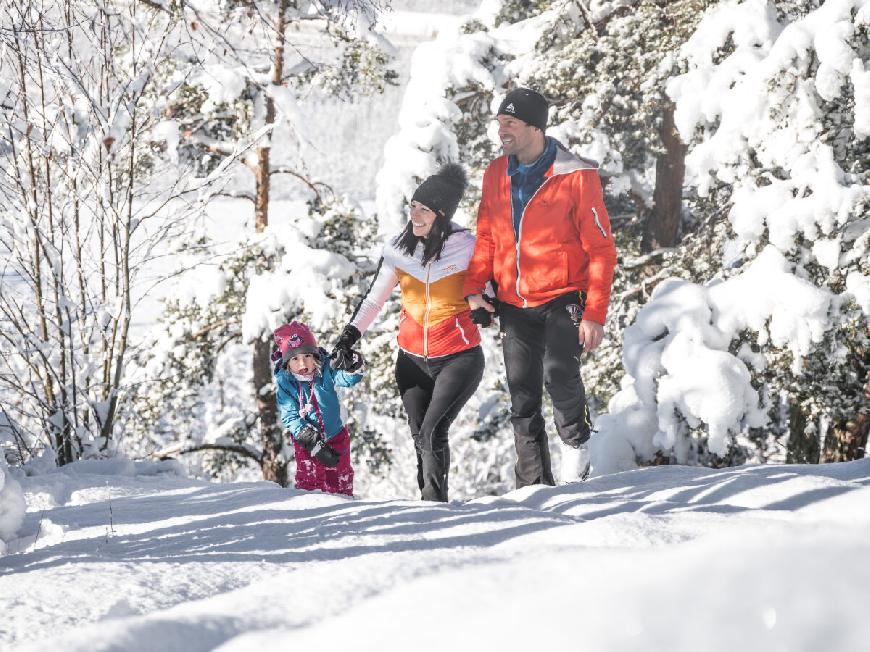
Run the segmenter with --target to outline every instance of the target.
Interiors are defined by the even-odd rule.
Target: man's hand
[[[483,298],[483,295],[479,294],[467,296],[466,300],[472,310],[482,308],[491,313],[495,313],[495,307]]]
[[[578,333],[579,341],[585,351],[592,351],[600,345],[603,339],[604,333],[604,327],[596,322],[588,320],[582,320],[578,328]]]

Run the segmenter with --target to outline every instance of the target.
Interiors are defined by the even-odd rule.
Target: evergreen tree
[[[366,0],[340,5],[279,0],[275,2],[246,1],[216,4],[211,10],[183,4],[177,11],[190,29],[192,55],[198,71],[178,92],[170,111],[183,139],[179,152],[179,160],[194,162],[202,174],[218,172],[231,179],[225,194],[249,199],[253,204],[255,241],[268,230],[275,179],[284,178],[303,183],[313,194],[313,212],[326,210],[321,186],[309,180],[305,174],[284,164],[272,153],[275,142],[289,145],[305,126],[294,121],[296,103],[313,89],[337,95],[380,90],[396,76],[386,66],[388,44],[372,30],[380,5]],[[252,345],[252,396],[257,406],[256,423],[259,433],[258,453],[253,453],[266,479],[287,484],[287,469],[274,397],[270,358],[272,319],[264,319],[248,330],[241,329],[244,340]],[[255,265],[241,264],[236,268],[242,274],[274,271],[275,258],[265,255]],[[305,42],[310,36],[333,43],[325,58]],[[257,256],[256,245],[240,244],[243,257]],[[250,294],[253,279],[241,279]],[[244,430],[251,424],[246,416]]]

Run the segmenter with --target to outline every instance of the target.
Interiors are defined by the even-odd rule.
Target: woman
[[[450,460],[448,437],[449,427],[478,386],[483,374],[484,358],[480,345],[480,336],[462,292],[465,273],[474,248],[475,237],[451,221],[467,184],[464,170],[456,164],[447,164],[420,185],[412,197],[409,223],[400,232],[386,243],[376,277],[339,339],[332,356],[334,366],[350,364],[354,357],[351,349],[373,322],[396,285],[400,285],[402,306],[398,336],[399,352],[395,369],[395,377],[408,418],[417,456],[418,482],[423,499],[446,502],[448,498],[448,472]]]

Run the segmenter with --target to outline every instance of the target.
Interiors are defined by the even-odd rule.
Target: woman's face
[[[410,219],[412,223],[413,234],[418,237],[424,237],[428,236],[437,217],[436,213],[422,204],[416,201],[412,201],[410,211]]]

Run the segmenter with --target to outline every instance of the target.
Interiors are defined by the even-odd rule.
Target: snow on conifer
[[[703,285],[673,280],[660,284],[625,335],[623,360],[627,374],[595,441],[597,472],[627,468],[659,449],[676,451],[678,461],[689,461],[690,439],[705,432],[710,452],[723,455],[732,438],[763,426],[773,427],[784,407],[787,416],[800,392],[811,394],[800,407],[808,416],[807,428],[824,436],[831,424],[848,417],[860,408],[860,387],[847,398],[837,375],[851,365],[848,351],[867,346],[868,223],[863,215],[870,204],[865,123],[866,90],[862,58],[866,57],[870,2],[831,0],[794,22],[780,23],[774,4],[760,0],[740,3],[722,3],[711,10],[679,53],[688,71],[670,80],[667,89],[676,106],[676,123],[682,138],[691,144],[687,158],[687,183],[701,195],[715,194],[731,203],[728,218],[733,236],[725,247],[720,271]]]

